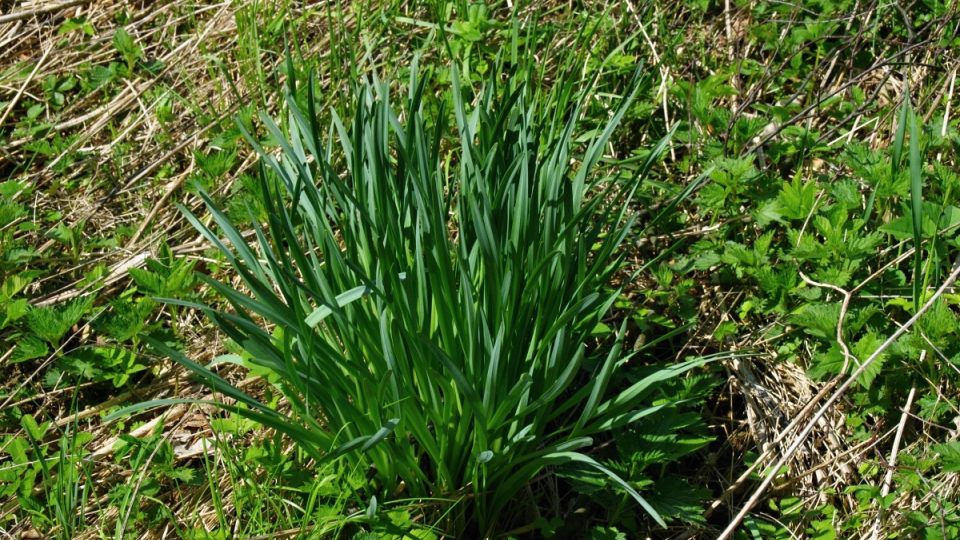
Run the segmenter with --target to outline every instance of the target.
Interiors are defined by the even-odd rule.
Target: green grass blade
[[[910,137],[909,146],[909,163],[912,222],[914,243],[913,278],[913,286],[914,308],[918,311],[922,300],[923,287],[922,264],[923,201],[922,194],[922,159],[920,153],[920,134],[915,113],[909,105],[909,94],[904,98],[909,122]]]
[[[366,285],[361,285],[347,291],[336,296],[333,304],[337,308],[341,308],[371,293],[372,289]],[[334,308],[329,305],[321,305],[314,310],[305,320],[307,325],[312,328],[316,326],[328,316],[334,312]]]
[[[616,484],[625,490],[661,527],[666,528],[667,524],[655,509],[628,483],[615,473],[592,458],[584,454],[576,452],[557,452],[544,456],[543,460],[552,464],[575,463],[583,464],[598,470],[609,478]]]

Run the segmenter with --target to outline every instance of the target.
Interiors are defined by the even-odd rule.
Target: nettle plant
[[[430,106],[438,113],[428,122],[423,82],[414,66],[401,114],[391,106],[389,86],[373,80],[359,88],[352,122],[347,126],[334,111],[328,130],[320,126],[311,84],[304,110],[290,97],[286,134],[268,117],[261,119],[280,153],[269,152],[248,135],[261,157],[262,202],[269,217],[268,227],[254,225],[257,246],[252,248],[210,197],[203,196],[222,237],[185,209],[189,221],[222,252],[244,283],[245,293],[203,276],[234,308],[228,312],[177,300],[168,301],[201,309],[244,351],[242,363],[274,383],[286,399],[288,415],[266,406],[170,347],[154,341],[155,348],[194,371],[213,388],[236,401],[220,405],[288,436],[315,460],[345,459],[370,472],[373,497],[424,499],[426,518],[457,534],[487,535],[522,520],[530,504],[510,504],[534,493],[526,487],[544,473],[565,466],[599,472],[638,502],[660,525],[663,521],[635,488],[590,456],[597,437],[631,424],[672,404],[655,401],[660,383],[703,364],[703,359],[672,365],[632,381],[619,376],[629,357],[623,350],[623,328],[600,346],[593,334],[620,295],[611,278],[624,264],[619,249],[632,226],[627,208],[640,180],[601,180],[594,170],[610,137],[633,98],[638,83],[575,157],[574,127],[589,94],[560,83],[543,95],[521,75],[487,83],[468,104],[454,71],[451,90]],[[455,135],[447,135],[448,103],[452,103]],[[664,151],[665,139],[650,154],[648,166]]]

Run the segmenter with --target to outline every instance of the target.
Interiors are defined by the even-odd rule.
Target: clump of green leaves
[[[630,93],[578,156],[574,151],[575,120],[586,97],[558,83],[556,92],[541,96],[519,75],[502,84],[493,79],[468,103],[455,73],[450,91],[456,128],[456,151],[445,151],[446,105],[434,119],[424,117],[424,81],[413,71],[401,115],[391,106],[388,86],[373,81],[358,90],[355,114],[348,128],[334,112],[327,142],[311,95],[305,112],[291,99],[287,134],[265,117],[267,131],[283,150],[278,158],[250,139],[261,154],[263,195],[270,228],[254,225],[260,253],[255,252],[211,199],[203,196],[229,246],[188,211],[188,219],[225,254],[250,295],[203,276],[235,308],[231,313],[176,300],[170,302],[202,308],[245,352],[241,362],[269,375],[292,405],[290,417],[262,404],[159,341],[155,347],[196,372],[211,386],[238,401],[225,407],[288,435],[309,455],[321,461],[341,456],[372,471],[367,496],[384,498],[398,493],[441,502],[437,514],[457,533],[487,534],[522,518],[509,505],[545,470],[573,465],[595,470],[627,492],[660,524],[664,522],[633,486],[589,455],[595,437],[634,424],[669,404],[650,404],[661,383],[703,363],[701,359],[655,370],[628,384],[615,384],[628,356],[622,351],[622,329],[604,348],[593,347],[592,333],[620,296],[608,283],[623,263],[618,249],[632,226],[626,210],[638,181],[601,181],[593,172],[605,145],[633,98]],[[254,316],[276,325],[272,332],[255,322]],[[665,147],[663,142],[649,156],[647,167]],[[274,196],[279,185],[290,199]]]
[[[89,452],[83,447],[93,438],[90,433],[78,431],[74,424],[54,442],[55,428],[50,421],[39,422],[30,414],[20,417],[21,435],[6,435],[0,438],[0,456],[9,457],[0,462],[0,495],[6,500],[15,500],[35,527],[54,531],[51,537],[66,539],[75,538],[76,533],[83,529],[84,521],[82,509],[87,507],[92,491],[91,462],[85,458]]]

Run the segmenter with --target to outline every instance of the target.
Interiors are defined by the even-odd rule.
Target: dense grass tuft
[[[595,436],[630,424],[664,407],[650,405],[649,396],[661,382],[703,363],[687,362],[655,372],[614,393],[607,386],[625,361],[620,338],[602,350],[592,346],[591,333],[609,312],[620,291],[607,285],[621,265],[620,246],[632,226],[626,211],[638,181],[598,181],[592,170],[634,95],[630,94],[579,155],[571,137],[586,93],[550,93],[548,106],[531,102],[532,90],[519,75],[501,84],[491,79],[469,105],[454,70],[449,90],[460,148],[444,151],[445,102],[441,101],[434,118],[426,117],[422,81],[413,69],[401,115],[391,106],[387,85],[370,81],[357,92],[356,112],[348,128],[335,114],[326,143],[314,109],[303,111],[290,99],[289,133],[283,134],[271,120],[263,118],[271,136],[282,143],[279,158],[260,148],[264,201],[270,217],[268,229],[256,225],[257,254],[208,197],[208,206],[230,247],[188,211],[188,219],[225,254],[251,294],[208,280],[236,309],[231,313],[204,308],[217,325],[246,351],[245,364],[267,373],[287,398],[292,412],[286,418],[245,396],[211,372],[161,344],[154,344],[242,404],[228,407],[289,435],[310,455],[320,460],[342,457],[373,467],[377,494],[440,499],[456,505],[447,520],[452,530],[490,533],[503,526],[510,504],[530,481],[551,467],[576,464],[596,469],[620,485],[660,524],[664,522],[635,489],[587,454]],[[254,321],[259,317],[277,326],[273,334]]]

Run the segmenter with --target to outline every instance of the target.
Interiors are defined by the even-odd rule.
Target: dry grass
[[[198,210],[200,201],[186,189],[198,170],[196,156],[217,149],[241,108],[250,107],[275,116],[284,78],[284,24],[295,26],[299,45],[294,54],[321,59],[318,89],[332,101],[348,87],[346,58],[338,66],[331,57],[332,39],[349,40],[357,28],[352,7],[341,13],[338,2],[290,2],[285,0],[200,2],[173,0],[131,2],[16,0],[0,4],[0,134],[7,140],[0,151],[0,173],[35,186],[34,213],[60,212],[62,225],[79,228],[84,239],[115,238],[116,243],[87,250],[73,261],[63,261],[62,245],[34,230],[23,237],[57,272],[30,285],[31,304],[45,307],[90,294],[109,300],[131,287],[128,271],[156,255],[161,241],[171,246],[174,254],[203,261],[207,245],[174,208],[177,202]],[[0,354],[6,376],[0,386],[12,396],[1,403],[41,417],[56,418],[56,428],[72,426],[95,436],[88,444],[96,489],[86,515],[90,528],[83,538],[94,538],[123,519],[112,506],[105,511],[109,488],[138,479],[112,457],[118,430],[100,419],[112,407],[153,399],[178,398],[220,399],[190,381],[183,371],[162,360],[154,364],[153,382],[105,395],[86,395],[91,383],[47,389],[40,382],[56,357],[52,354],[29,371],[7,364],[17,345],[13,348]],[[113,44],[115,32],[122,27],[143,51],[142,61],[160,61],[163,69],[153,72],[138,67],[129,77],[68,98],[62,107],[44,106],[31,131],[21,130],[26,101],[48,103],[42,83],[50,77],[82,76],[125,59]],[[197,463],[203,454],[214,462],[223,458],[211,454],[210,409],[180,405],[124,432],[140,437],[159,431],[172,444],[177,464]],[[209,486],[202,484],[178,493],[167,493],[161,498],[185,527],[215,525]],[[190,357],[207,362],[223,351],[222,339],[194,311],[182,310],[175,315]],[[214,185],[214,194],[224,197],[255,163],[254,151],[244,144],[238,145],[236,165]],[[392,36],[364,35],[369,52],[355,60],[358,73],[376,69],[388,58],[382,44]],[[89,323],[80,323],[65,340],[75,346],[95,344]],[[0,531],[0,537],[39,537],[27,519]],[[70,141],[48,156],[35,152],[38,142]],[[94,287],[82,282],[99,264],[106,267],[105,277]],[[61,31],[68,21],[83,21],[93,32]],[[227,511],[231,512],[229,476],[219,480]],[[17,501],[0,501],[0,519],[16,511]],[[398,13],[419,17],[418,8],[397,4]],[[143,538],[169,537],[170,531],[149,531]],[[241,388],[262,383],[258,379],[235,381]],[[168,321],[173,314],[165,310],[154,316]],[[396,57],[407,57],[412,51],[394,51]],[[408,37],[423,29],[405,28]],[[79,411],[72,400],[81,395]]]
[[[894,40],[876,42],[850,29],[854,20],[876,23],[878,18],[910,17],[909,12],[891,13],[872,2],[863,2],[854,12],[836,19],[848,32],[823,38],[843,41],[832,56],[824,57],[795,88],[772,88],[784,66],[775,64],[776,43],[764,52],[742,35],[745,28],[760,21],[749,21],[746,10],[724,2],[725,10],[708,25],[687,27],[688,43],[711,41],[735,62],[752,59],[764,67],[760,78],[743,75],[744,82],[724,104],[733,114],[730,125],[740,116],[751,117],[750,106],[773,103],[799,105],[802,111],[784,122],[769,124],[744,152],[755,155],[760,168],[780,168],[782,176],[849,178],[852,172],[838,163],[825,163],[818,158],[787,164],[768,163],[763,151],[790,126],[802,126],[821,134],[817,143],[836,149],[852,141],[865,142],[873,149],[889,148],[896,128],[894,114],[903,98],[903,88],[908,84],[922,122],[939,121],[947,125],[956,109],[955,85],[959,58],[956,49],[945,46],[960,24],[956,5],[942,17],[930,20],[905,43]],[[779,338],[796,331],[775,320],[739,343],[718,343],[710,338],[721,323],[739,319],[733,310],[743,298],[743,291],[715,289],[705,285],[701,289],[700,323],[687,347],[676,354],[700,354],[723,348],[760,352],[758,356],[727,363],[728,383],[718,395],[717,418],[723,444],[705,463],[701,475],[713,476],[724,492],[708,508],[707,515],[726,513],[726,517],[714,516],[710,522],[727,523],[747,499],[757,474],[763,474],[791,444],[803,426],[843,377],[821,382],[810,380],[802,366],[780,360],[768,335]],[[806,510],[831,505],[843,514],[863,511],[849,488],[878,485],[877,470],[860,466],[866,461],[878,459],[889,464],[892,457],[922,447],[918,441],[909,448],[897,447],[894,441],[898,426],[876,426],[869,440],[854,439],[846,421],[846,411],[855,406],[843,399],[815,421],[815,426],[787,462],[787,469],[765,494],[769,497],[798,497]],[[888,510],[865,519],[860,538],[896,536],[911,511],[931,508],[931,501],[955,501],[960,494],[956,473],[944,473],[930,478],[928,491],[903,491]],[[690,216],[686,231],[640,241],[663,245],[687,237],[707,237],[720,225]],[[944,429],[905,412],[906,424],[911,440],[944,441]],[[839,118],[829,100],[851,100],[855,86],[867,95],[861,106]],[[674,70],[670,76],[693,81],[710,74],[692,64],[687,70]],[[883,269],[909,255],[893,249],[885,250],[875,267]],[[945,381],[929,381],[928,391],[940,395],[955,395],[956,390]],[[744,472],[742,465],[749,453],[760,457]],[[867,67],[854,67],[865,54],[872,59]],[[799,538],[809,534],[804,525],[792,531]],[[776,521],[761,505],[757,515]],[[677,537],[693,537],[703,532],[687,531]],[[952,430],[945,440],[957,440],[957,429]],[[651,254],[644,251],[636,259],[643,260]],[[709,126],[694,126],[707,133]],[[854,299],[863,285],[853,290]],[[780,36],[785,38],[789,23]]]
[[[98,248],[64,267],[63,273],[41,280],[29,291],[35,305],[47,305],[88,294],[115,296],[129,286],[127,270],[141,266],[165,240],[177,254],[200,258],[205,247],[173,208],[175,201],[196,207],[196,200],[183,189],[197,168],[195,154],[209,151],[237,111],[251,103],[276,113],[276,101],[257,84],[278,82],[282,51],[253,49],[243,21],[267,22],[271,10],[253,13],[249,3],[230,1],[197,4],[187,0],[142,2],[29,0],[0,2],[0,129],[8,141],[0,150],[0,174],[36,185],[35,212],[59,211],[66,226],[80,226],[87,237],[120,238],[118,245]],[[947,123],[956,110],[957,51],[942,44],[957,30],[956,7],[946,17],[928,22],[911,43],[873,42],[861,34],[846,35],[837,55],[824,59],[796,88],[771,88],[780,67],[772,63],[775,51],[757,51],[743,33],[752,23],[743,9],[727,8],[708,25],[687,26],[676,17],[650,29],[651,58],[658,56],[658,33],[681,27],[692,43],[712,38],[731,59],[758,59],[767,73],[722,103],[737,119],[757,103],[798,103],[803,110],[786,122],[770,125],[748,150],[765,167],[781,166],[766,162],[762,151],[790,125],[804,125],[821,133],[820,142],[836,147],[857,139],[877,148],[889,145],[894,131],[891,105],[898,103],[908,82],[925,123],[935,118]],[[750,450],[768,457],[758,465],[768,466],[796,432],[785,430],[792,419],[810,415],[812,400],[837,383],[811,381],[799,366],[778,362],[770,345],[758,339],[736,345],[764,352],[759,358],[730,363],[725,422],[730,469],[714,471],[726,491],[709,510],[737,508],[745,496],[737,462]],[[101,506],[109,486],[130,480],[130,473],[115,464],[111,455],[116,430],[99,422],[100,412],[118,404],[165,397],[205,396],[173,366],[161,367],[154,384],[121,392],[71,414],[71,395],[86,385],[46,390],[38,382],[53,355],[30,373],[6,364],[14,350],[0,351],[0,363],[7,372],[2,388],[33,387],[36,396],[0,403],[59,418],[59,427],[74,423],[96,436],[90,444]],[[773,493],[800,496],[810,508],[825,503],[824,488],[835,489],[834,503],[854,511],[856,504],[843,488],[875,481],[857,467],[867,456],[890,458],[897,426],[880,426],[868,441],[851,441],[841,405],[819,420],[813,433],[789,463],[790,473],[773,488]],[[141,70],[119,84],[92,91],[58,109],[46,107],[38,119],[50,126],[33,134],[12,134],[25,99],[45,103],[41,81],[121,60],[110,39],[121,25],[142,48],[146,59],[162,61],[163,69],[152,75]],[[162,436],[172,442],[177,460],[196,460],[211,436],[208,410],[181,405],[163,414]],[[930,489],[922,496],[913,491],[897,496],[893,511],[866,525],[862,536],[896,531],[908,512],[937,500],[956,500],[960,493],[958,475],[944,473],[930,479]],[[717,346],[709,338],[718,323],[731,317],[732,292],[703,288],[705,322],[683,352],[705,352]],[[298,19],[305,55],[329,59],[331,30],[341,32],[357,23],[351,16],[342,19],[343,28],[331,29],[326,15]],[[180,312],[180,328],[194,329],[186,340],[192,358],[208,360],[221,351],[220,338],[202,326],[196,313]],[[213,525],[210,493],[205,487],[174,494],[164,501],[171,509]],[[850,100],[855,85],[867,94],[863,105],[839,120],[823,104],[835,96]],[[217,186],[220,195],[228,193],[238,177],[254,165],[254,153],[241,144],[236,165]],[[660,84],[704,76],[704,70],[693,65],[660,67]],[[54,260],[62,257],[59,244],[37,231],[26,234],[37,252]],[[874,2],[864,2],[840,24],[849,29],[852,20],[894,16]],[[941,429],[908,416],[913,442],[943,439],[927,433]],[[97,290],[81,285],[82,278],[97,264],[107,265],[107,276]],[[59,34],[63,22],[82,17],[96,31],[90,37],[78,31]],[[71,141],[53,155],[38,155],[30,146],[59,138]],[[849,172],[812,159],[795,167],[840,176]],[[124,518],[112,510],[89,518],[99,521],[86,538]],[[291,4],[291,14],[323,13],[333,2]],[[361,73],[388,60],[373,46],[357,68]],[[26,520],[3,534],[24,538],[38,538]],[[699,224],[691,217],[690,236],[709,235],[716,224]],[[854,68],[854,57],[869,48],[873,59],[868,68]],[[320,86],[331,94],[344,89],[328,72]],[[661,114],[669,124],[676,114],[664,91]],[[410,27],[380,38],[386,42],[423,29]],[[88,325],[80,325],[70,339],[83,341],[90,336]],[[131,433],[148,434],[162,419],[156,417]],[[15,501],[0,502],[0,517],[15,511]],[[629,22],[636,12],[629,1],[619,16]],[[641,241],[637,258],[642,261],[644,244],[658,244],[654,237]],[[930,381],[944,395],[957,390]],[[152,531],[143,538],[162,538],[167,532]],[[162,119],[156,110],[162,105],[170,108]],[[224,477],[220,487],[228,493],[229,481]]]
[[[117,85],[107,85],[66,103],[60,111],[48,107],[39,118],[50,126],[34,135],[12,136],[0,154],[0,170],[36,186],[35,212],[60,211],[64,225],[81,226],[84,237],[119,238],[123,242],[87,253],[61,273],[39,283],[30,292],[35,305],[48,305],[83,295],[115,296],[129,286],[128,271],[155,253],[161,238],[176,246],[173,252],[196,255],[199,244],[171,203],[194,204],[183,188],[195,169],[194,152],[207,152],[215,135],[231,124],[233,115],[257,92],[240,73],[255,66],[267,73],[274,71],[282,56],[276,51],[261,51],[255,56],[243,49],[243,31],[237,23],[245,17],[263,22],[265,13],[254,13],[249,2],[220,2],[204,4],[177,0],[133,3],[80,1],[19,3],[0,20],[0,100],[5,103],[0,129],[10,135],[22,98],[43,102],[42,80],[52,76],[61,77],[121,60],[110,40],[121,25],[142,49],[146,58],[162,61],[164,68],[153,75],[142,70]],[[47,392],[37,383],[52,356],[32,372],[8,372],[4,387],[37,387],[33,398],[3,404],[57,419],[58,428],[76,423],[81,430],[95,434],[89,445],[97,488],[88,537],[113,528],[116,512],[96,513],[96,508],[106,506],[106,492],[116,483],[130,481],[131,472],[113,461],[112,452],[116,429],[99,421],[103,411],[120,404],[167,397],[208,397],[172,366],[160,367],[152,384],[121,392],[71,414],[71,396],[87,385]],[[134,436],[148,435],[160,423],[164,438],[171,442],[178,462],[198,459],[202,440],[213,437],[204,409],[184,406],[173,409],[130,432]],[[195,312],[180,313],[180,327],[198,329],[185,337],[192,356],[208,360],[221,349],[220,338],[199,325]],[[206,488],[167,496],[181,499],[164,501],[188,519],[211,496]],[[217,188],[226,194],[237,177],[254,163],[252,152],[242,147],[237,165]],[[58,137],[72,141],[56,155],[37,157],[29,145]],[[108,275],[96,291],[79,283],[97,263],[109,266]],[[60,246],[36,232],[29,240],[40,254],[56,259]],[[58,31],[66,20],[83,18],[95,31],[91,37],[77,31],[61,35]],[[3,533],[12,537],[37,537],[26,520]],[[325,33],[325,17],[303,27],[318,36]],[[83,342],[91,334],[84,324],[69,338]],[[0,503],[0,516],[13,512],[17,501]],[[170,108],[161,119],[156,109],[163,104]],[[318,38],[313,45],[322,51],[326,41]],[[273,101],[264,95],[263,104],[269,108]]]

